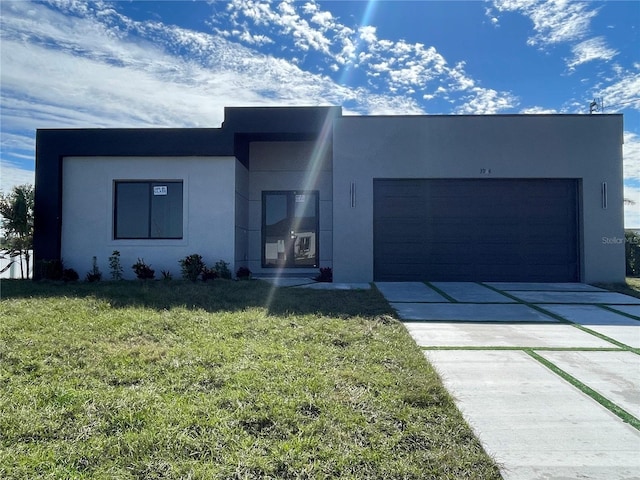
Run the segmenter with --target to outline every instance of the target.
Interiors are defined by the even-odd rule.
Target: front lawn
[[[361,479],[500,478],[497,467],[482,449],[421,352],[376,291],[315,291],[300,289],[275,289],[261,281],[237,282],[217,280],[211,283],[155,282],[113,282],[68,284],[3,281],[0,306],[0,478],[193,479]]]
[[[640,278],[632,277],[627,277],[625,284],[596,284],[594,285],[608,290],[617,292],[640,298]]]

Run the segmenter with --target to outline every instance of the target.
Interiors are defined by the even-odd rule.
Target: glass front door
[[[305,267],[312,268],[318,266],[318,191],[278,191],[276,192],[263,192],[262,205],[262,263],[264,267]]]

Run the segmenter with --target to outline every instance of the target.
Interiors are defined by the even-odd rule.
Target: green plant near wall
[[[114,250],[109,258],[109,262],[110,272],[112,280],[122,280],[123,276],[123,269],[120,262],[120,251]]]
[[[138,258],[138,260],[132,267],[138,279],[142,280],[153,279],[155,278],[155,271],[150,266],[146,264],[142,258]]]
[[[202,271],[202,280],[205,282],[209,280],[213,280],[219,277],[218,273],[214,268],[210,268],[204,267]]]
[[[632,277],[640,277],[640,235],[632,231],[625,231],[625,244],[626,266],[626,275]]]
[[[79,276],[77,272],[74,269],[70,268],[66,268],[64,269],[63,270],[61,280],[65,282],[74,282],[78,280],[79,280]]]
[[[250,269],[246,267],[242,266],[241,268],[240,266],[236,272],[236,278],[240,280],[250,280],[251,278],[252,273]]]
[[[179,261],[181,267],[182,277],[189,280],[193,282],[197,281],[197,280],[203,271],[206,267],[201,255],[197,254],[191,254],[180,260]]]
[[[224,261],[225,260],[218,260],[220,261],[216,262],[213,269],[215,270],[220,278],[226,279],[230,279],[232,278],[232,274],[229,268],[229,263]]]
[[[97,282],[101,280],[102,276],[102,274],[99,269],[97,263],[97,257],[93,255],[92,262],[92,268],[86,275],[86,281],[89,282]]]

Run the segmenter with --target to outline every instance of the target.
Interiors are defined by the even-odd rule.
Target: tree
[[[7,251],[10,257],[19,257],[22,279],[29,278],[29,270],[31,259],[30,251],[33,244],[34,206],[34,187],[31,185],[21,185],[14,187],[11,193],[7,195],[0,193],[0,214],[2,217],[2,227],[4,230],[4,238],[2,241],[2,248]]]

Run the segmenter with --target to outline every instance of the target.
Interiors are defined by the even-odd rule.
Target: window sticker
[[[167,187],[166,185],[164,186],[154,186],[153,188],[153,192],[154,196],[166,196],[167,194]]]

